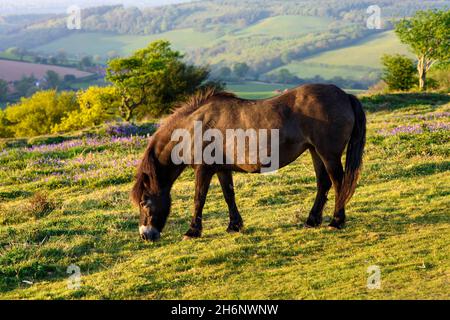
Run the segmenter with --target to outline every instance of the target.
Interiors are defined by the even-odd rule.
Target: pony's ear
[[[132,190],[131,195],[133,202],[137,205],[141,204],[143,194],[146,190],[150,193],[155,194],[159,194],[159,184],[156,171],[156,163],[157,161],[154,152],[153,147],[149,145],[139,165],[135,183]]]

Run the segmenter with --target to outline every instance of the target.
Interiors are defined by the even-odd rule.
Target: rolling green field
[[[412,56],[405,45],[403,45],[393,31],[387,31],[382,33],[370,36],[363,41],[355,45],[340,49],[335,50],[317,55],[303,61],[306,63],[310,62],[315,63],[325,63],[333,65],[341,65],[364,66],[377,68],[381,67],[380,57],[382,53],[389,54],[398,53]]]
[[[337,76],[348,78],[361,78],[365,76],[369,76],[373,69],[381,69],[381,63],[380,59],[383,54],[405,54],[412,57],[406,46],[402,45],[393,31],[387,31],[382,33],[373,35],[362,41],[352,46],[329,51],[310,57],[300,61],[295,61],[282,67],[287,69],[294,74],[304,78],[313,77],[318,74],[327,79]],[[281,69],[279,68],[273,71]]]
[[[275,91],[277,90],[285,91],[283,90],[287,89],[291,89],[294,85],[290,84],[279,84],[269,83],[250,81],[243,81],[245,82],[233,83],[227,83],[226,88],[228,90],[243,98],[250,99],[262,99],[269,98],[280,94]],[[344,89],[346,92],[354,94],[359,94],[364,92],[364,90],[348,89]]]
[[[200,49],[211,50],[203,55],[196,54],[195,63],[202,64],[220,65],[224,63],[230,65],[237,62],[254,61],[263,56],[281,55],[288,48],[300,46],[314,38],[315,33],[328,30],[333,27],[342,29],[346,25],[329,18],[305,16],[285,15],[266,18],[252,25],[240,28],[226,26],[211,28],[202,31],[191,28],[179,29],[157,34],[145,36],[135,35],[120,35],[104,33],[78,32],[32,49],[41,52],[51,54],[63,49],[71,55],[98,55],[104,59],[113,52],[122,55],[127,55],[157,39],[165,39],[171,42],[174,48],[188,54]],[[327,80],[337,76],[348,79],[358,80],[363,79],[377,80],[380,76],[380,57],[384,54],[400,53],[412,56],[405,46],[401,44],[393,31],[387,31],[369,36],[353,45],[328,51],[286,64],[267,73],[274,73],[284,68],[301,78],[312,78],[319,75]],[[225,43],[226,49],[222,48]]]
[[[233,35],[238,37],[243,36],[247,37],[250,36],[273,36],[286,37],[297,36],[315,32],[327,29],[329,25],[335,21],[324,17],[301,16],[295,15],[284,15],[272,17],[262,20],[262,21],[251,26],[234,32]]]
[[[244,82],[236,83],[227,83],[226,89],[245,99],[260,99],[269,98],[274,96],[278,94],[275,90],[283,90],[292,88],[292,85],[286,84],[274,84],[259,82],[249,81]]]
[[[368,138],[363,175],[355,195],[347,208],[348,224],[342,231],[329,231],[325,225],[330,218],[334,194],[326,207],[324,227],[316,229],[303,228],[315,195],[315,177],[309,154],[304,154],[294,163],[273,175],[235,175],[237,202],[245,222],[245,232],[231,235],[226,232],[228,213],[217,179],[213,180],[204,211],[204,236],[196,241],[182,241],[182,235],[188,229],[193,203],[193,172],[188,169],[174,186],[172,212],[161,240],[156,243],[144,243],[138,237],[138,213],[130,204],[129,195],[136,164],[145,147],[146,137],[113,138],[105,134],[89,138],[74,133],[70,141],[60,142],[43,137],[29,141],[3,141],[0,155],[0,298],[66,299],[344,299],[448,299],[450,225],[449,206],[450,175],[449,146],[450,96],[442,95],[396,95],[363,97],[362,101],[368,113]],[[367,289],[368,266],[379,265],[381,272],[381,289]],[[82,277],[79,289],[69,289],[67,267],[72,264],[79,266]]]
[[[84,54],[105,56],[111,51],[115,51],[122,55],[126,55],[130,54],[134,51],[145,47],[151,42],[158,39],[165,39],[170,41],[175,49],[185,51],[204,45],[206,43],[214,43],[217,35],[213,32],[199,32],[192,29],[181,29],[159,34],[146,36],[130,35],[119,35],[96,33],[77,33],[54,41],[42,46],[36,47],[35,50],[40,52],[51,53],[57,52],[60,48],[72,54]]]
[[[298,16],[278,16],[265,19],[258,23],[248,27],[234,30],[228,30],[225,28],[220,31],[198,31],[191,28],[173,30],[168,32],[152,35],[145,36],[133,35],[119,35],[87,32],[77,33],[58,39],[47,44],[34,48],[37,52],[54,53],[61,49],[63,49],[71,54],[85,54],[106,56],[109,51],[115,51],[123,55],[127,55],[136,50],[144,47],[154,40],[161,39],[169,40],[175,49],[186,52],[192,49],[213,47],[216,44],[222,41],[236,40],[243,37],[273,36],[284,37],[298,36],[326,29],[333,21],[332,19],[316,17]]]

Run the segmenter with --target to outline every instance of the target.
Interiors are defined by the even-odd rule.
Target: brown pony
[[[227,232],[239,232],[243,227],[243,221],[236,206],[232,172],[261,173],[265,166],[262,161],[226,164],[226,161],[214,163],[193,161],[189,163],[176,164],[172,156],[172,151],[179,141],[174,141],[172,136],[176,128],[193,132],[195,122],[224,134],[229,129],[278,129],[279,168],[284,167],[297,159],[304,151],[309,150],[311,154],[317,179],[317,196],[305,225],[309,227],[319,227],[322,221],[322,212],[332,185],[336,193],[334,215],[329,227],[341,229],[345,222],[345,207],[355,190],[361,166],[365,143],[366,125],[366,118],[361,104],[355,96],[350,95],[333,85],[311,84],[293,89],[277,97],[264,100],[244,100],[230,93],[207,90],[198,94],[168,117],[151,138],[138,169],[136,181],[131,194],[133,201],[140,209],[140,236],[146,240],[158,240],[168,217],[171,205],[171,189],[175,181],[187,166],[193,166],[195,174],[195,205],[193,219],[185,237],[190,238],[200,237],[202,230],[202,212],[212,177],[217,174],[229,211],[230,220]],[[341,158],[347,146],[345,172],[341,162]],[[274,152],[270,146],[266,148],[269,154]],[[224,142],[223,151],[228,147]],[[202,150],[207,146],[203,143]]]

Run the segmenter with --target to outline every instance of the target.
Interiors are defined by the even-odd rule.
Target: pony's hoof
[[[238,223],[240,224],[230,224],[227,229],[226,231],[231,234],[236,233],[238,233],[242,231],[244,227],[242,223]]]
[[[314,219],[308,218],[308,219],[304,225],[305,228],[310,228],[308,229],[320,227],[322,222],[323,221],[319,221]]]
[[[333,221],[329,224],[328,229],[331,230],[342,230],[344,228],[345,224],[344,222],[339,222],[335,220],[331,220]]]
[[[202,237],[201,236],[201,230],[191,229],[189,229],[186,233],[183,238],[184,240],[188,240],[198,238]]]

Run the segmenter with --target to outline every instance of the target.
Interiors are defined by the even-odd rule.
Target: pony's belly
[[[290,164],[296,160],[302,154],[308,149],[309,145],[305,143],[300,143],[294,145],[290,144],[286,146],[284,145],[280,146],[280,168],[284,167]]]
[[[280,145],[278,156],[278,160],[275,160],[278,164],[271,163],[264,165],[259,162],[256,164],[250,164],[246,163],[233,165],[233,171],[249,173],[265,173],[275,171],[288,165],[295,161],[296,159],[308,149],[309,145],[305,143],[303,144],[284,144]],[[271,154],[272,159],[277,156],[275,154]]]

